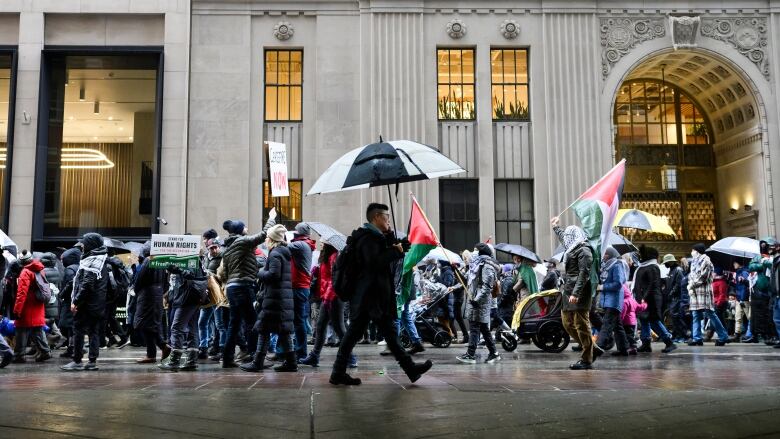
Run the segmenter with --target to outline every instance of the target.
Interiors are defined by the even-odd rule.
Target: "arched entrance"
[[[761,118],[761,100],[751,82],[741,70],[722,58],[704,50],[659,50],[638,62],[622,77],[613,101],[613,142],[615,159],[627,159],[627,174],[622,207],[639,208],[667,218],[678,235],[676,239],[640,233],[633,237],[636,242],[652,242],[663,251],[685,252],[692,242],[711,242],[724,236],[735,235],[756,237],[769,232],[766,169],[763,158],[765,142]]]

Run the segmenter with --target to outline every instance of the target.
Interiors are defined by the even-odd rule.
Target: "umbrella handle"
[[[394,211],[394,207],[392,194],[390,189],[390,185],[387,185],[388,197],[389,195],[391,213],[393,225],[393,233],[395,238],[397,239],[396,223]],[[396,194],[397,196],[398,188],[398,184],[396,184]]]

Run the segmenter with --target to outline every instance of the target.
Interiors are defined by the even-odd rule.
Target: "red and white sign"
[[[272,197],[289,197],[287,157],[286,145],[282,143],[272,142],[267,142],[268,148],[268,162],[270,174],[271,193]]]

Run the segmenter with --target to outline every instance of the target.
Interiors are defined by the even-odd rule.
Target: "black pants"
[[[626,339],[630,348],[637,348],[636,341],[636,325],[623,325],[624,332],[626,335]]]
[[[103,345],[105,338],[109,338],[109,345],[114,340],[113,337],[118,336],[122,341],[125,337],[125,332],[116,317],[117,303],[107,304],[106,313],[105,324],[101,325],[100,336],[101,345]]]
[[[159,331],[144,329],[143,334],[144,339],[147,349],[147,358],[156,358],[157,349],[158,347],[161,349],[166,345]]]
[[[346,370],[353,349],[356,344],[362,337],[371,320],[368,311],[361,314],[351,316],[351,322],[341,342],[333,369],[333,374],[344,374]],[[374,321],[378,333],[382,335],[386,341],[387,347],[392,353],[402,368],[406,369],[412,365],[412,360],[400,344],[393,316],[386,316],[382,318]]]
[[[601,329],[600,329],[596,343],[602,350],[607,350],[612,346],[613,342],[619,352],[626,352],[628,349],[628,342],[624,328],[620,321],[621,312],[613,308],[606,308],[603,316]]]
[[[43,327],[29,327],[25,328],[16,328],[14,344],[14,351],[16,358],[23,358],[29,340],[33,342],[37,349],[39,354],[50,351],[45,335]]]
[[[669,308],[673,323],[672,332],[674,339],[684,339],[687,335],[688,326],[685,321],[685,312],[684,305],[680,298],[676,297],[671,299],[670,307]]]
[[[227,329],[228,333],[225,344],[223,355],[223,360],[229,362],[233,360],[235,353],[235,347],[238,341],[240,329],[243,328],[248,350],[253,350],[257,344],[257,334],[252,329],[255,323],[257,317],[253,305],[254,286],[250,283],[235,283],[227,285],[227,296],[230,306],[230,321]]]
[[[312,353],[318,357],[321,351],[327,336],[327,327],[330,322],[334,331],[340,340],[344,338],[345,332],[343,305],[342,301],[337,298],[329,302],[322,302],[320,305],[318,319],[316,325],[316,334],[315,341]]]
[[[81,363],[83,355],[84,338],[85,334],[89,339],[89,350],[88,354],[89,362],[95,362],[99,356],[100,340],[100,329],[103,324],[103,319],[90,316],[82,316],[74,321],[74,342],[73,361],[77,363]]]
[[[467,353],[472,356],[475,354],[480,337],[480,334],[485,340],[486,346],[490,353],[496,353],[496,348],[495,343],[490,330],[489,324],[475,321],[469,321],[469,344],[467,349]]]
[[[774,335],[770,332],[769,324],[771,317],[770,298],[761,296],[762,297],[751,297],[750,308],[751,306],[751,332],[754,337],[770,338]]]
[[[462,338],[466,338],[468,333],[468,327],[465,322],[463,316],[463,310],[464,304],[463,300],[458,301],[456,297],[454,304],[454,319],[458,326],[462,334]],[[452,325],[452,329],[455,336],[457,336],[454,325]]]

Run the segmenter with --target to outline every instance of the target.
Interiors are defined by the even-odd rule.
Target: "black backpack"
[[[357,257],[356,245],[359,240],[352,236],[348,236],[345,248],[340,251],[332,268],[332,279],[335,292],[339,299],[345,302],[351,300],[355,293],[356,282],[360,269]]]
[[[47,305],[51,299],[52,293],[49,282],[47,281],[45,276],[43,272],[39,272],[34,274],[36,283],[35,293],[35,298],[39,301]]]

